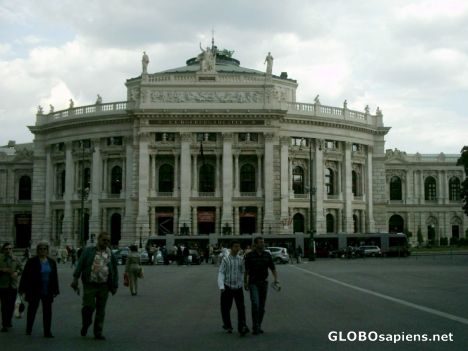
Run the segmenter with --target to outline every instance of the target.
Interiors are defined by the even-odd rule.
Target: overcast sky
[[[53,104],[56,110],[67,108],[70,97],[75,101],[75,106],[93,104],[98,92],[105,102],[126,100],[125,79],[140,75],[142,50],[146,51],[150,58],[149,73],[185,65],[186,59],[198,55],[200,42],[205,46],[210,45],[212,28],[214,28],[217,48],[235,50],[234,56],[244,67],[265,70],[263,63],[268,50],[274,57],[273,74],[285,71],[299,83],[297,101],[311,103],[318,93],[323,105],[341,106],[345,98],[349,108],[362,111],[368,103],[373,114],[378,105],[383,112],[385,125],[392,128],[386,138],[386,148],[396,148],[411,153],[459,153],[462,146],[468,144],[468,0],[411,1],[404,0],[355,0],[265,1],[254,0],[218,1],[98,0],[92,1],[70,0],[0,0],[0,146],[13,139],[19,143],[32,141],[33,136],[25,126],[34,124],[37,106]]]

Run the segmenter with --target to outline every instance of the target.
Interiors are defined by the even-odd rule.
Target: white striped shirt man
[[[238,255],[234,256],[231,254],[223,256],[219,269],[218,274],[218,286],[220,290],[224,290],[226,286],[232,289],[238,289],[243,288],[243,282],[245,269],[243,257]]]

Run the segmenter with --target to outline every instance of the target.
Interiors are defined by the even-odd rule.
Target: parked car
[[[114,249],[113,248],[112,252],[117,260],[117,264],[121,265],[126,263],[127,258],[130,251],[131,250],[127,247],[122,247],[124,248]]]
[[[145,250],[140,253],[140,264],[150,264],[150,261],[148,253],[146,250]]]
[[[358,252],[361,257],[365,257],[370,256],[374,257],[381,256],[381,250],[378,246],[368,245],[363,245],[358,248]]]
[[[189,251],[189,263],[193,265],[200,265],[202,260],[202,259],[197,250],[191,249]]]
[[[289,263],[289,255],[286,248],[282,247],[266,247],[267,251],[269,251],[272,256],[274,262],[277,263]]]

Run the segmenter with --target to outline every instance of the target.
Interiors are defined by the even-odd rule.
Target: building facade
[[[95,104],[75,108],[72,100],[67,110],[45,112],[39,108],[34,126],[29,127],[34,136],[34,144],[9,146],[0,149],[0,228],[2,241],[13,241],[19,248],[41,239],[47,239],[55,246],[77,246],[94,241],[96,234],[103,230],[110,232],[113,245],[144,244],[148,236],[156,236],[169,246],[180,240],[213,243],[234,236],[248,240],[256,232],[271,240],[304,245],[305,233],[312,229],[319,235],[326,233],[411,232],[413,242],[419,229],[425,241],[464,236],[468,223],[461,209],[460,184],[463,179],[462,167],[456,166],[457,155],[408,155],[397,150],[385,150],[384,138],[390,128],[383,125],[383,113],[378,109],[373,115],[367,106],[363,112],[348,109],[346,100],[341,108],[322,105],[318,95],[312,104],[296,102],[297,82],[283,73],[279,77],[272,74],[273,58],[268,55],[266,73],[245,68],[225,50],[221,52],[212,47],[186,62],[186,66],[152,74],[148,73],[148,57],[143,55],[141,75],[126,81],[127,93],[126,101],[103,103],[99,96]]]

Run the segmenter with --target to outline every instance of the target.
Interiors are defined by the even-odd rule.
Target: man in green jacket
[[[113,295],[116,293],[118,286],[118,277],[117,262],[109,247],[110,241],[110,235],[105,232],[101,232],[98,237],[96,247],[88,247],[83,250],[73,275],[73,281],[70,287],[79,292],[79,286],[78,279],[81,277],[83,284],[82,321],[81,335],[86,336],[88,328],[92,323],[92,317],[95,309],[96,313],[94,323],[94,335],[97,340],[106,340],[102,333],[105,313],[105,308],[109,292]]]

